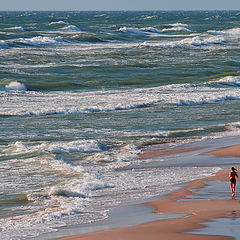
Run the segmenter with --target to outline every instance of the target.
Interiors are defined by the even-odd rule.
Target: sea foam
[[[30,45],[44,45],[55,44],[59,42],[54,39],[50,37],[42,36],[36,36],[38,37],[28,38],[20,38],[15,41],[18,42]]]
[[[240,97],[229,96],[226,96],[222,97],[212,97],[204,98],[204,97],[199,99],[193,100],[180,100],[177,105],[181,106],[186,105],[196,105],[211,104],[219,102],[221,102],[233,100],[240,100]]]
[[[173,24],[169,24],[169,26],[176,27],[188,27],[188,24],[180,23],[175,23]]]
[[[54,21],[56,22],[52,22],[47,25],[51,25],[49,26],[53,25],[69,25],[69,23],[64,21]]]
[[[13,82],[11,82],[7,85],[5,87],[6,90],[14,90],[21,91],[25,91],[27,90],[26,86],[22,83],[15,81]]]
[[[140,30],[141,29],[135,28],[122,27],[118,30],[121,32],[128,33],[128,34],[143,35],[147,35],[147,33]]]
[[[69,92],[37,92],[29,91],[24,94],[17,94],[19,95],[17,99],[9,93],[2,91],[1,96],[8,95],[9,101],[11,98],[11,104],[6,101],[2,103],[2,107],[0,110],[0,114],[5,115],[32,116],[40,116],[58,114],[83,114],[95,112],[126,111],[131,109],[148,107],[154,105],[168,103],[180,105],[187,105],[202,104],[215,103],[239,99],[240,95],[239,91],[234,87],[229,88],[226,92],[226,88],[223,84],[221,88],[212,87],[208,84],[195,85],[193,84],[173,84],[152,88],[142,88],[130,90],[86,92],[79,93]],[[62,151],[66,151],[63,148]],[[15,107],[13,108],[13,103]]]
[[[74,25],[71,25],[61,28],[62,30],[75,31],[80,31],[80,29],[76,26]]]
[[[181,26],[178,26],[170,28],[165,28],[160,31],[163,32],[177,32],[182,31],[187,32],[191,32],[191,30],[185,27]]]
[[[83,153],[89,153],[101,151],[105,148],[95,140],[75,140],[77,141],[65,142],[47,143],[43,143],[39,145],[32,145],[34,146],[29,145],[25,145],[25,144],[21,142],[17,142],[14,144],[15,148],[13,152],[13,153],[17,153],[32,152],[39,151],[55,153],[72,153],[76,152]]]
[[[223,78],[222,78],[213,82],[217,83],[221,83],[222,84],[231,86],[236,87],[240,87],[240,76],[227,76]]]
[[[7,30],[11,30],[24,31],[24,28],[21,26],[17,26],[13,27],[7,28]]]
[[[207,32],[213,35],[221,35],[233,37],[240,37],[240,28],[230,28],[232,29],[221,30],[223,31],[210,30]]]

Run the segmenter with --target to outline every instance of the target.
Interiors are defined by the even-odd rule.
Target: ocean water
[[[119,168],[136,163],[140,164],[146,160],[135,160],[142,146],[157,143],[168,147],[177,146],[184,142],[230,135],[240,135],[239,105],[240,101],[240,55],[240,11],[195,11],[191,12],[177,11],[151,11],[149,12],[0,12],[0,176],[1,180],[0,191],[0,239],[30,239],[72,224],[92,222],[107,218],[109,210],[125,201],[153,197],[164,191],[172,190],[180,183],[184,183],[217,171],[219,167],[182,167],[138,169],[134,171],[119,171]],[[168,180],[170,174],[174,176],[170,184]]]

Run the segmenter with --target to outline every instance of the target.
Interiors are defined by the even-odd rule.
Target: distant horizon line
[[[121,10],[33,10],[35,9],[29,10],[9,10],[5,9],[7,10],[0,10],[0,12],[123,12],[121,11],[128,12],[158,12],[175,11],[182,11],[186,12],[199,11],[240,11],[240,9],[203,9],[197,9],[187,10],[182,9],[176,10],[173,9],[163,10],[164,9],[160,10],[124,10],[125,9]]]

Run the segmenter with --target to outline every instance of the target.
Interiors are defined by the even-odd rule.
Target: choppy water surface
[[[217,168],[191,168],[155,169],[132,171],[114,171],[119,167],[132,164],[141,146],[154,142],[175,142],[176,138],[183,138],[230,135],[238,135],[240,123],[239,117],[240,83],[239,61],[240,11],[206,12],[152,12],[0,12],[0,152],[1,168],[0,205],[1,239],[21,239],[35,237],[45,232],[55,231],[58,227],[78,223],[90,222],[106,218],[108,210],[125,200],[144,198],[156,195],[166,189],[173,189],[175,185],[214,172]],[[166,185],[170,170],[176,176],[170,186]]]

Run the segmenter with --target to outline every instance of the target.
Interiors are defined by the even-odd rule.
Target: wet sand
[[[238,145],[229,146],[225,147],[212,151],[200,154],[203,155],[209,155],[222,156],[226,156],[239,157],[240,155],[240,144],[236,144]]]
[[[224,199],[216,199],[200,200],[196,198],[193,200],[189,200],[189,196],[196,194],[191,190],[201,189],[203,192],[205,187],[213,181],[220,181],[226,185],[228,181],[228,170],[223,170],[212,176],[193,181],[178,191],[167,195],[165,199],[163,199],[151,202],[145,203],[155,208],[155,213],[177,213],[186,214],[186,216],[181,218],[161,220],[156,221],[134,226],[101,231],[74,236],[61,238],[67,240],[81,239],[88,240],[135,240],[155,240],[159,239],[176,240],[212,240],[233,239],[232,237],[224,236],[186,233],[203,227],[202,223],[208,222],[211,219],[216,219],[226,217],[232,214],[232,212],[240,211],[240,200],[232,200],[230,194]],[[204,155],[227,156],[240,156],[240,145],[233,145],[209,152],[201,153]],[[194,149],[188,149],[188,151],[194,151]],[[169,150],[167,154],[171,154]],[[215,195],[213,192],[213,196],[217,196]]]

